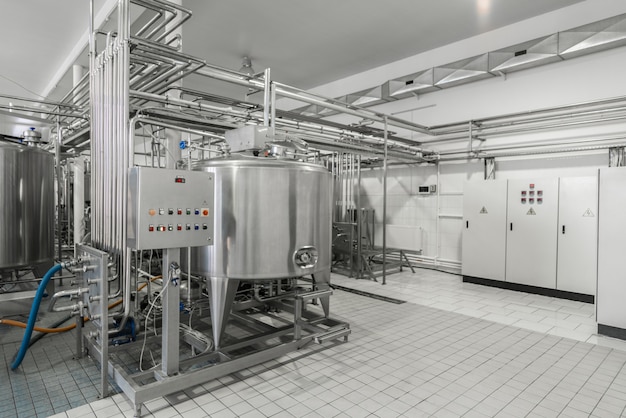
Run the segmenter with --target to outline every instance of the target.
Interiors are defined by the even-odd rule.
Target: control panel
[[[205,172],[163,169],[144,167],[132,167],[129,172],[128,225],[128,246],[137,250],[205,246],[213,244],[214,174]]]
[[[536,204],[541,205],[544,200],[544,194],[543,190],[536,190],[534,182],[528,185],[528,189],[521,191],[521,204],[529,204],[531,205]]]

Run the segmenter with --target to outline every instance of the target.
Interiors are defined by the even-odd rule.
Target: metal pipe
[[[263,118],[263,125],[269,128],[269,124],[270,94],[271,83],[270,72],[270,68],[266,68],[264,74],[264,78],[265,86],[264,84]]]
[[[276,89],[276,94],[296,100],[325,107],[329,109],[338,111],[342,113],[360,117],[366,119],[370,119],[379,122],[387,120],[386,124],[418,132],[428,134],[427,128],[398,118],[391,118],[392,123],[389,122],[389,117],[378,113],[372,112],[362,108],[347,104],[342,106],[329,103],[321,99],[310,97],[306,97],[301,94],[294,93],[278,87]],[[284,86],[284,85],[277,83],[274,84],[278,86]]]
[[[271,134],[275,136],[276,124],[276,88],[274,84],[275,83],[270,83],[269,88],[270,86],[270,99],[271,107],[270,120]]]
[[[509,129],[503,129],[499,131],[491,133],[485,132],[485,130],[492,129],[501,129],[504,125],[496,127],[483,127],[479,128],[481,132],[480,135],[486,137],[489,135],[494,135],[502,136],[520,133],[526,133],[530,131],[537,131],[547,129],[559,128],[598,123],[604,123],[606,122],[626,119],[626,115],[621,116],[603,117],[595,119],[548,124],[537,126],[529,126],[517,127]],[[446,142],[452,142],[466,139],[466,134],[463,134],[441,138],[441,137],[431,140],[422,141],[422,144],[427,145]]]
[[[83,294],[89,292],[89,288],[77,288],[79,289],[65,290],[59,291],[54,293],[49,303],[48,308],[48,312],[58,312],[68,310],[77,305],[72,305],[59,308],[55,308],[55,304],[56,304],[59,298],[69,296],[70,298],[73,296],[79,296]]]
[[[489,121],[505,119],[543,113],[565,110],[611,103],[626,101],[626,95],[607,99],[601,99],[583,102],[567,105],[555,106],[527,111],[517,112],[480,119],[475,119],[476,122],[483,123]],[[461,122],[456,122],[447,124],[431,126],[428,128],[431,135],[439,135],[442,134],[434,131],[447,128],[466,125],[468,121],[463,121]]]
[[[71,109],[78,109],[79,107],[69,103],[58,102],[45,100],[35,99],[24,97],[5,94],[0,94],[0,98],[6,98],[4,99],[23,101],[35,103],[57,107],[63,107]]]
[[[69,114],[66,112],[55,111],[42,108],[31,107],[18,105],[10,105],[0,104],[0,109],[5,109],[13,111],[17,111],[38,113],[55,116],[67,116],[75,118],[83,119],[87,119],[85,116],[77,114]]]
[[[382,284],[385,285],[386,283],[386,240],[387,208],[387,184],[388,168],[387,164],[388,150],[387,142],[388,132],[387,118],[385,115],[384,122],[384,149],[383,172],[383,226],[382,235],[383,257],[382,277],[383,279]]]
[[[622,134],[602,137],[568,140],[562,142],[545,144],[546,143],[536,144],[527,144],[511,146],[488,147],[475,151],[478,153],[486,153],[496,151],[504,151],[528,148],[542,148],[560,146],[565,146],[577,144],[592,143],[621,140],[626,139],[626,133]],[[441,156],[463,154],[468,151],[445,151],[440,153]]]
[[[254,116],[255,112],[241,111],[230,108],[226,108],[178,99],[132,90],[129,97],[132,97],[160,103],[186,107],[193,109],[208,111],[222,114],[226,114],[247,119]],[[325,127],[318,125],[282,119],[276,121],[276,123],[282,126],[309,127],[312,126],[322,131],[335,132],[333,133],[345,134],[346,132],[335,128]],[[397,142],[393,142],[394,146],[416,152],[423,152],[422,148],[410,146]],[[363,136],[359,139],[363,141],[378,144],[382,142],[379,138],[368,136]]]

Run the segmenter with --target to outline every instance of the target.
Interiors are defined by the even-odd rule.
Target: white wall
[[[613,49],[481,81],[378,106],[378,110],[429,126],[626,95],[626,84],[623,70],[626,66],[626,46]],[[483,178],[483,161],[473,160],[430,165],[390,166],[388,174],[388,200],[387,205],[388,245],[423,251],[425,256],[461,262],[461,247],[463,184],[466,180]],[[588,0],[565,9],[378,68],[314,89],[319,93],[334,97],[382,84],[389,79],[561,31],[626,12],[626,3],[622,0]],[[608,150],[584,153],[498,158],[496,165],[496,177],[506,179],[589,175],[608,165]],[[553,129],[549,131],[524,133],[488,139],[481,147],[506,146],[520,144],[538,144],[548,139],[571,139],[582,140],[616,134],[626,134],[626,122],[622,121],[592,126]],[[382,222],[382,170],[373,169],[362,172],[362,199],[364,207],[374,207],[378,222]],[[425,145],[437,151],[464,150],[468,148],[468,141]],[[438,184],[438,195],[417,195],[417,185]],[[425,138],[417,134],[398,131],[399,135],[418,140]],[[334,117],[339,121],[348,122],[350,118]],[[379,230],[376,238],[380,244],[381,234]]]

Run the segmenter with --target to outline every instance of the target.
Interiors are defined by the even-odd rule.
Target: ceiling
[[[211,63],[239,70],[243,56],[250,56],[255,71],[272,68],[272,79],[303,88],[310,88],[488,31],[577,3],[583,0],[554,0],[532,1],[506,0],[448,0],[444,1],[422,0],[264,0],[183,0],[183,5],[193,11],[193,17],[183,28],[184,50]],[[0,27],[0,36],[10,42],[0,55],[0,93],[34,98],[44,96],[59,98],[71,85],[71,65],[75,56],[86,63],[85,41],[88,28],[89,2],[85,0],[25,0],[0,3],[2,16],[8,16]],[[95,0],[95,10],[108,10],[117,3],[113,0]],[[59,77],[67,70],[66,77]]]

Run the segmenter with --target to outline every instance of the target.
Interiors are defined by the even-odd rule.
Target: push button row
[[[154,209],[152,208],[147,211],[150,216],[161,215],[174,215],[175,212],[178,215],[184,215],[182,214],[190,215],[194,214],[195,215],[199,215],[205,217],[209,216],[209,209],[205,208],[195,208],[193,209],[189,208],[183,209],[178,207],[175,211],[173,208],[164,209],[166,208],[162,208]]]
[[[155,230],[159,232],[170,231],[174,230],[173,224],[165,225],[160,224],[156,226],[151,223],[148,227],[148,232],[154,232]],[[201,225],[199,224],[185,224],[184,229],[188,231],[192,230],[207,230],[209,225],[205,223]],[[183,225],[181,224],[176,224],[176,231],[183,231]]]

